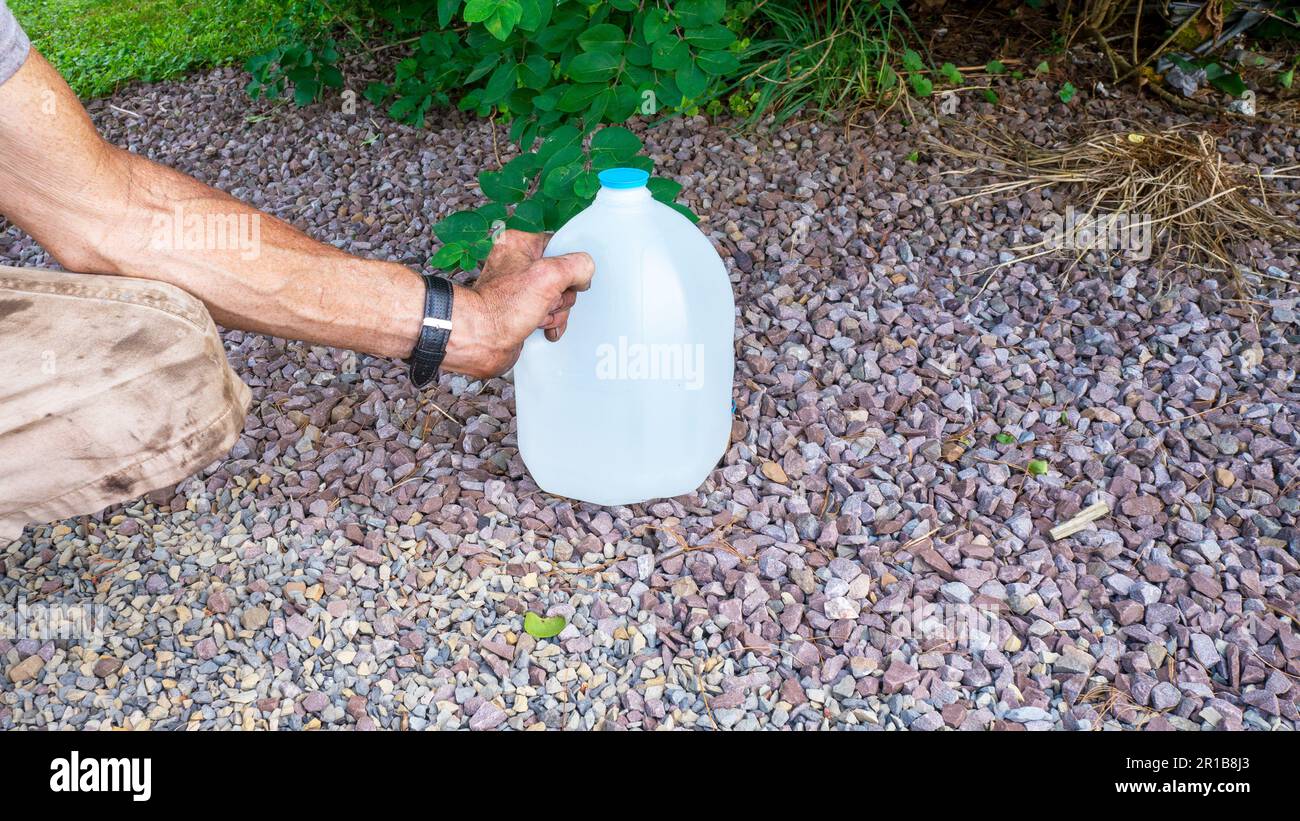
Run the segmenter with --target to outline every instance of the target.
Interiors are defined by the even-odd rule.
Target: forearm
[[[36,239],[65,267],[77,272],[125,275],[168,282],[202,299],[217,322],[229,327],[393,357],[409,356],[418,338],[424,314],[424,286],[418,274],[399,264],[361,259],[310,238],[290,226],[189,177],[102,141],[76,97],[49,64],[33,51],[21,69],[0,87],[0,165],[0,211]],[[480,378],[500,374],[513,363],[527,334],[540,327],[554,340],[563,332],[576,292],[587,288],[593,270],[590,258],[581,254],[541,261],[544,237],[507,231],[508,242],[496,244],[475,289],[455,286],[452,327],[443,367]]]
[[[311,239],[290,226],[189,177],[102,141],[77,99],[50,65],[34,51],[19,72],[0,87],[0,136],[0,211],[29,233],[64,266],[77,272],[118,274],[169,282],[202,299],[218,322],[226,326],[394,357],[408,356],[416,340],[422,316],[423,285],[417,274],[399,264],[361,259]]]
[[[422,317],[423,285],[417,274],[401,264],[363,259],[311,239],[289,225],[182,174],[119,149],[111,149],[99,178],[104,189],[97,201],[119,205],[110,216],[94,206],[67,214],[67,233],[83,237],[108,222],[95,253],[103,272],[167,281],[200,298],[223,326],[394,357],[407,356],[415,343]],[[51,248],[61,245],[57,237],[49,239]]]

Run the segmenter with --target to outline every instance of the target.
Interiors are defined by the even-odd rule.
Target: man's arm
[[[22,68],[0,87],[0,212],[36,239],[64,267],[77,272],[125,275],[168,282],[200,298],[221,325],[392,357],[407,357],[417,340],[423,315],[423,285],[418,275],[400,264],[359,258],[312,239],[292,227],[190,177],[108,144],[100,137],[74,94],[53,68],[33,49]],[[509,369],[525,336],[540,326],[552,340],[562,333],[576,292],[588,286],[593,266],[585,253],[540,260],[543,243],[533,235],[507,231],[494,249],[476,288],[455,287],[452,333],[443,367],[481,378]],[[257,220],[258,240],[254,255],[228,241],[223,248],[190,249],[159,234],[159,227],[173,225],[179,209],[184,219],[249,225]]]

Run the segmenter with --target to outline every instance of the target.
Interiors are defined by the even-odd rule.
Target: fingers
[[[493,245],[494,252],[499,249],[502,253],[523,255],[532,259],[540,258],[551,235],[547,233],[534,233],[511,229],[507,229],[498,236]]]
[[[551,305],[547,314],[537,328],[548,330],[562,327],[567,324],[568,312],[576,304],[577,292],[572,290],[566,290]]]
[[[570,308],[575,304],[577,296],[577,292],[573,290],[566,290],[558,297],[553,301],[549,308],[549,313],[553,314],[560,311],[565,311]]]
[[[563,335],[567,327],[568,315],[567,311],[562,317],[556,327],[545,329],[544,334],[549,341],[554,342],[558,341]]]
[[[558,256],[542,258],[533,265],[541,275],[552,279],[559,291],[584,291],[589,288],[594,271],[594,262],[591,256],[583,251]]]
[[[486,283],[503,275],[521,272],[525,270],[540,258],[550,237],[550,234],[531,233],[511,229],[507,229],[494,239],[492,247],[480,273],[480,281]]]

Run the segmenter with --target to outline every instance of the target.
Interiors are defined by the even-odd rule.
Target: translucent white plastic
[[[603,505],[630,504],[692,492],[700,486],[724,454],[729,441],[732,413],[734,299],[725,266],[706,237],[684,216],[653,198],[646,187],[614,188],[602,186],[592,205],[564,225],[547,245],[547,257],[582,250],[594,257],[595,273],[590,290],[579,295],[563,338],[552,344],[538,331],[527,339],[514,372],[520,454],[539,488],[554,494]]]

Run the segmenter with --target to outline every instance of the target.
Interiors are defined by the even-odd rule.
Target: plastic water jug
[[[630,504],[688,493],[699,487],[726,451],[731,429],[735,307],[726,268],[707,238],[683,215],[654,199],[647,187],[648,173],[635,168],[614,168],[599,173],[601,187],[592,204],[559,229],[546,247],[546,257],[583,250],[594,258],[595,272],[590,289],[579,296],[561,340],[550,343],[539,330],[527,338],[515,369],[518,445],[523,460],[541,490],[602,505]]]

